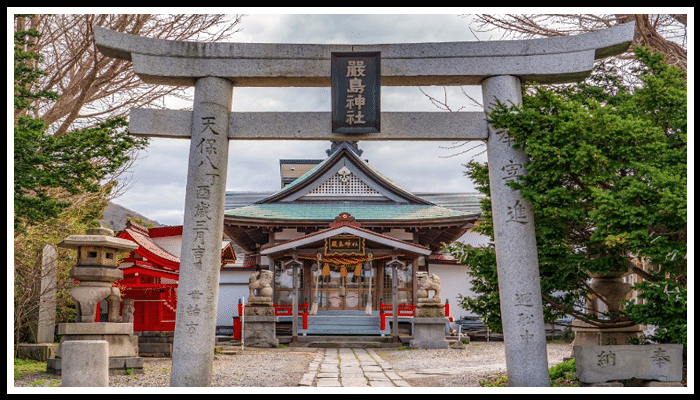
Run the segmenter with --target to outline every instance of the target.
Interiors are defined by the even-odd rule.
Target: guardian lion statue
[[[429,298],[429,291],[431,290],[435,292],[432,298],[436,299],[440,298],[441,287],[441,283],[440,278],[436,275],[432,273],[429,277],[427,272],[423,271],[416,272],[416,277],[418,286],[417,293],[417,299],[425,298]]]
[[[273,289],[271,287],[271,283],[273,279],[273,275],[272,271],[266,270],[261,270],[250,275],[249,281],[249,288],[250,292],[249,294],[251,298],[256,296],[255,293],[256,289],[258,292],[258,296],[271,298],[273,293]]]

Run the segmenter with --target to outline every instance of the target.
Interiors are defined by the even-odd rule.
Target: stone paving
[[[308,370],[301,379],[299,386],[318,387],[361,387],[365,386],[376,387],[409,387],[410,385],[394,372],[390,365],[385,363],[371,348],[327,348],[318,350],[314,359],[309,365]]]

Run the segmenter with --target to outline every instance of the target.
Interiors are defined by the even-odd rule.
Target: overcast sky
[[[242,31],[233,36],[232,41],[256,43],[366,44],[466,41],[478,40],[469,28],[469,19],[456,14],[437,15],[418,13],[402,15],[387,14],[331,15],[320,14],[246,15],[241,24]],[[131,188],[114,202],[165,225],[181,225],[183,221],[189,140],[153,138],[148,148],[142,152],[129,177]],[[440,142],[365,141],[359,143],[365,159],[405,189],[415,192],[475,192],[473,184],[463,173],[468,156],[448,157],[459,151],[448,148],[456,143]],[[230,141],[226,191],[274,191],[280,188],[279,159],[324,159],[331,142],[307,141]],[[234,88],[233,111],[331,111],[330,88]],[[439,111],[417,87],[382,87],[381,111]],[[482,110],[465,96],[459,87],[422,87],[425,91],[443,100],[446,88],[450,107],[455,110],[474,111]],[[463,87],[467,92],[480,102],[481,98],[480,87]],[[184,108],[182,104],[173,103],[172,108]],[[490,40],[485,34],[479,40]]]

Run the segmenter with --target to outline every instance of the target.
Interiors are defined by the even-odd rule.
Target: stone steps
[[[299,329],[299,334],[323,335],[327,334],[342,335],[379,335],[389,333],[380,331],[380,320],[378,316],[370,316],[348,315],[344,316],[334,315],[319,315],[308,317],[308,330]]]
[[[393,343],[391,337],[375,336],[360,336],[338,335],[330,335],[326,336],[301,336],[297,337],[297,342],[294,346],[302,347],[325,348],[381,348],[398,347],[402,345],[401,343]]]

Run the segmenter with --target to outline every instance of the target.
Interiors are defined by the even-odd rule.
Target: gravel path
[[[452,349],[432,350],[406,350],[374,349],[378,355],[412,386],[419,387],[478,387],[478,382],[505,372],[505,354],[503,342],[472,342],[463,350]],[[307,348],[257,349],[246,348],[242,351],[232,351],[217,355],[214,362],[212,387],[296,387],[319,349]],[[110,387],[169,387],[170,370],[172,363],[172,359],[152,359],[144,358],[144,374],[110,376]],[[60,384],[60,377],[35,372],[14,380],[15,387],[35,386],[40,387]],[[549,344],[547,347],[550,366],[562,362],[564,358],[571,356],[571,344]]]
[[[504,342],[472,342],[463,350],[448,349],[434,350],[410,350],[385,352],[380,349],[376,350],[377,354],[387,361],[400,376],[413,387],[478,387],[480,381],[506,373],[505,351]],[[547,348],[549,367],[556,365],[571,356],[571,344],[548,344]]]

